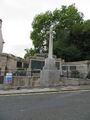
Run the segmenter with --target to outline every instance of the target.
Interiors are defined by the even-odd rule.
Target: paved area
[[[61,86],[54,88],[39,88],[27,89],[23,89],[15,90],[17,89],[12,89],[6,90],[8,89],[2,90],[0,90],[0,95],[4,95],[13,94],[24,94],[35,93],[39,93],[52,92],[58,92],[67,91],[71,91],[84,90],[90,90],[90,85],[86,85],[82,86]]]
[[[58,91],[54,88],[44,88],[42,89],[38,88],[35,88],[31,89],[21,89],[17,90],[13,89],[9,90],[0,90],[0,95],[13,94],[24,94],[33,93],[37,93],[50,92],[54,92]]]
[[[90,91],[76,91],[72,93],[70,90],[68,93],[64,93],[60,94],[61,93],[47,94],[40,94],[34,95],[36,94],[30,95],[29,94],[16,96],[17,95],[7,96],[0,96],[0,120],[90,120]]]

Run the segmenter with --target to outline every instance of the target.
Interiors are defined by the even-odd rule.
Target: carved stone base
[[[55,65],[55,60],[52,58],[47,58],[45,61],[45,67],[44,65],[43,69],[40,74],[40,85],[43,87],[50,87],[57,86],[59,84],[60,74],[59,69],[58,71]]]

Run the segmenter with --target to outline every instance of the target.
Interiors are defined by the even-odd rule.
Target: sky
[[[70,5],[74,3],[78,10],[84,14],[84,18],[85,20],[90,19],[90,0],[0,0],[0,19],[4,20],[3,21],[2,26],[2,31],[4,42],[5,42],[3,50],[4,53],[9,53],[20,57],[24,57],[25,53],[25,49],[33,47],[32,40],[30,38],[30,33],[32,30],[32,24],[34,17],[40,13],[44,12],[48,10],[52,11],[56,9],[56,8],[60,9],[62,5]]]

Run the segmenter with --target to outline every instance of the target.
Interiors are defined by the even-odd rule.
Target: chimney
[[[2,19],[0,19],[0,53],[2,53],[3,49],[4,40],[3,39],[2,32],[1,28],[2,30]]]
[[[2,26],[2,19],[0,19],[0,30]]]

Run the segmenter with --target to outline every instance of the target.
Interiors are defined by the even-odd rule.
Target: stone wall
[[[29,88],[42,87],[41,85],[40,87],[40,81],[39,77],[35,77],[25,76],[14,76],[13,79],[12,84],[9,85],[5,84],[7,85],[3,84],[0,84],[0,88],[8,89],[12,89],[12,88],[16,89],[21,88]],[[90,79],[82,79],[74,78],[70,78],[63,77],[62,79],[61,77],[58,85],[59,86],[61,87],[62,86],[73,86],[86,85],[90,85]]]
[[[13,79],[12,86],[15,87],[21,87],[28,88],[39,87],[40,85],[39,81],[39,77],[23,76],[14,76]]]
[[[76,78],[70,78],[62,77],[60,80],[60,85],[66,85],[64,86],[75,85],[90,85],[90,79],[86,79]]]

